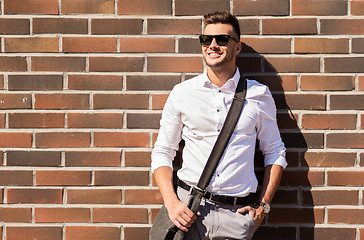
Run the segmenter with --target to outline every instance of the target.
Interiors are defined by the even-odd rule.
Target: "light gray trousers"
[[[236,209],[243,207],[243,205],[238,205],[216,204],[203,198],[199,210],[201,214],[189,229],[185,236],[184,240],[251,240],[254,233],[255,223],[251,215],[238,213]],[[189,198],[189,192],[186,190],[179,187],[178,186],[177,193],[181,201],[187,203]]]

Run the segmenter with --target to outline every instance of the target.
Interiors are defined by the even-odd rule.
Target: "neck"
[[[210,81],[219,87],[222,87],[229,79],[233,77],[236,71],[236,67],[234,66],[233,68],[229,68],[229,69],[224,68],[224,70],[219,71],[219,69],[215,69],[208,67],[207,68],[207,74]]]

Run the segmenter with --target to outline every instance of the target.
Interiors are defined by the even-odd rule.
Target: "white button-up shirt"
[[[183,163],[177,174],[180,179],[192,185],[196,185],[224,122],[234,97],[236,87],[240,77],[238,68],[234,76],[230,79],[220,88],[212,83],[209,79],[206,72],[196,77],[176,85],[171,92],[163,110],[160,129],[152,154],[152,171],[163,166],[168,166],[172,169],[172,163],[181,138],[186,142],[182,153]],[[254,158],[256,139],[260,140],[259,148],[264,153],[264,166],[276,164],[285,168],[287,164],[285,157],[285,148],[280,136],[276,120],[276,107],[268,87],[253,80],[247,80],[247,90],[246,101],[236,127],[207,189],[209,192],[233,196],[244,196],[256,191],[258,183],[254,171]]]

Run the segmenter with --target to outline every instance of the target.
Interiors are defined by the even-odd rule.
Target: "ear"
[[[235,55],[237,55],[241,52],[242,48],[242,42],[239,42],[236,47],[235,51]]]

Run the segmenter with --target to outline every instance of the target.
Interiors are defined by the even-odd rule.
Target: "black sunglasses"
[[[230,39],[232,39],[237,42],[239,42],[239,40],[238,40],[233,37],[229,35],[226,35],[223,34],[219,35],[201,35],[199,36],[200,42],[202,46],[209,46],[212,42],[215,37],[216,43],[220,46],[225,46],[229,44]]]

